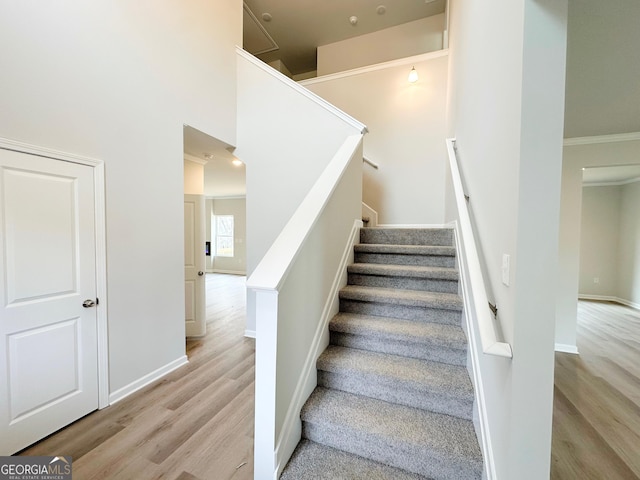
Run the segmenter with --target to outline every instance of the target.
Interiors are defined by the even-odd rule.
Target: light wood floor
[[[580,356],[556,352],[552,460],[552,479],[609,480],[640,478],[640,311],[613,303],[606,302],[580,301],[578,309],[578,337],[577,342]]]
[[[178,480],[248,480],[253,478],[254,380],[255,341],[243,337],[245,322],[245,277],[225,275],[207,274],[207,335],[203,339],[187,341],[188,364],[142,390],[111,406],[91,414],[19,453],[25,455],[71,455],[73,459],[73,480],[148,480],[155,479]]]
[[[186,342],[190,363],[113,406],[93,413],[20,453],[26,455],[72,455],[74,480],[152,480],[249,480],[253,478],[253,423],[255,341],[243,337],[245,317],[244,277],[207,274],[207,312],[208,332],[205,338]],[[556,364],[552,460],[552,480],[640,479],[640,311],[612,303],[580,301],[579,306],[578,345],[580,356],[556,353]]]

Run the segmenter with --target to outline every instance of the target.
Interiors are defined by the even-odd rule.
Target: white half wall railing
[[[363,223],[366,218],[366,225],[364,226],[370,227],[374,227],[378,226],[378,212],[364,202],[362,202],[362,215]]]
[[[317,384],[316,360],[329,343],[328,321],[338,312],[338,292],[346,283],[346,265],[353,260],[353,244],[357,241],[361,220],[362,178],[362,134],[348,136],[248,279],[246,287],[256,295],[256,345],[254,478],[261,480],[277,480],[301,437],[302,428],[300,412],[304,403]]]
[[[446,139],[453,191],[455,198],[455,205],[457,213],[457,226],[458,240],[462,249],[460,253],[462,257],[461,269],[466,270],[460,274],[467,276],[468,282],[466,296],[471,308],[466,314],[474,318],[480,336],[483,353],[503,357],[512,358],[513,355],[511,345],[498,339],[497,329],[490,309],[473,230],[467,204],[467,197],[464,191],[455,150],[455,139]]]

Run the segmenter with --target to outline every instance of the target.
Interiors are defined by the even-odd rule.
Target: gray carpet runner
[[[474,479],[482,479],[483,461],[472,421],[474,391],[466,369],[467,341],[461,326],[462,302],[458,294],[458,274],[455,268],[455,249],[453,245],[453,231],[449,229],[362,228],[359,244],[355,246],[355,264],[348,266],[348,284],[340,293],[340,313],[330,321],[330,345],[317,360],[318,385],[302,409],[303,437],[281,476],[281,480]]]

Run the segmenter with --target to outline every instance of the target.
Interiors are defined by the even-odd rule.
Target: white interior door
[[[203,336],[206,332],[206,324],[205,269],[205,199],[203,195],[194,195],[186,194],[184,199],[185,245],[185,310],[186,336]]]
[[[95,205],[93,171],[91,167],[8,150],[0,149],[0,381],[0,454],[7,455],[19,450],[98,408],[98,378],[96,306],[83,307],[83,302],[96,300]]]

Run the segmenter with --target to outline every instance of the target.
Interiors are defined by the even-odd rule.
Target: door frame
[[[9,150],[38,156],[54,160],[68,162],[92,167],[94,175],[94,191],[96,258],[96,291],[97,297],[100,301],[100,307],[96,309],[97,331],[98,401],[98,410],[109,406],[109,362],[107,296],[106,241],[106,212],[105,189],[105,170],[103,161],[91,158],[16,141],[0,137],[0,149]]]

